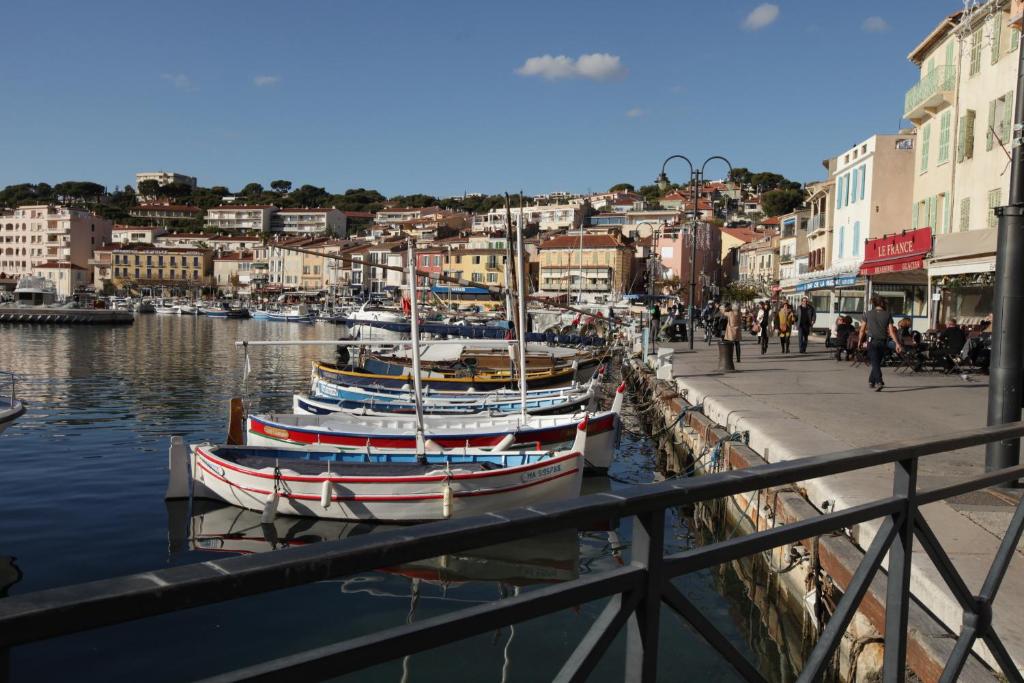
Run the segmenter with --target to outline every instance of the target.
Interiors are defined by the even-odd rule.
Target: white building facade
[[[0,275],[5,279],[15,279],[25,274],[35,274],[38,265],[50,261],[73,264],[91,273],[89,263],[94,249],[111,243],[113,223],[87,211],[57,206],[36,205],[21,207],[0,215]]]

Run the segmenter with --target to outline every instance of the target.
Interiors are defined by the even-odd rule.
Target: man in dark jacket
[[[799,351],[802,355],[806,353],[809,336],[816,320],[816,312],[808,297],[804,296],[796,312],[798,333]]]

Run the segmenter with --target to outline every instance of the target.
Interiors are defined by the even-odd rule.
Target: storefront
[[[954,233],[936,236],[934,253],[928,264],[928,272],[931,295],[931,318],[934,326],[938,326],[950,319],[955,319],[961,324],[976,325],[993,311],[995,264],[997,237],[995,228]]]
[[[816,327],[833,327],[839,314],[859,315],[863,312],[864,293],[863,280],[852,273],[835,273],[826,275],[820,273],[804,275],[796,285],[797,301],[805,295],[809,298],[817,313]]]
[[[873,296],[880,296],[885,300],[888,310],[895,319],[911,318],[915,329],[923,331],[929,327],[928,273],[925,267],[925,261],[932,249],[932,236],[930,228],[920,228],[865,241],[865,259],[858,272],[865,281],[867,302]]]

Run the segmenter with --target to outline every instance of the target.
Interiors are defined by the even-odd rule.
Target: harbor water
[[[188,442],[224,440],[227,399],[245,391],[253,410],[288,411],[293,393],[308,388],[311,360],[334,358],[333,347],[263,347],[251,352],[249,376],[243,387],[244,354],[233,344],[236,339],[296,340],[336,337],[333,326],[149,315],[124,328],[0,324],[0,369],[18,373],[18,392],[29,410],[0,436],[0,597],[239,554],[262,552],[379,531],[377,526],[279,517],[274,525],[261,525],[258,514],[223,506],[164,502],[168,437],[180,433]],[[490,548],[159,617],[13,649],[0,660],[11,680],[146,681],[189,680],[530,590],[538,586],[616,567],[629,560],[629,521],[615,527],[556,534],[507,547]],[[604,606],[598,601],[348,676],[345,681],[550,681]],[[788,678],[778,660],[780,648],[763,635],[758,612],[720,571],[707,571],[679,579],[678,586],[772,681]],[[659,677],[664,680],[740,680],[691,627],[664,610]],[[657,478],[656,447],[634,427],[624,437],[609,476],[588,478],[584,485],[591,493]],[[685,511],[671,510],[665,545],[670,553],[695,543]],[[625,639],[620,633],[591,680],[621,681]]]

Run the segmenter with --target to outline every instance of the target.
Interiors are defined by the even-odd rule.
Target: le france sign
[[[932,235],[930,226],[869,240],[865,244],[865,259],[860,269],[860,274],[865,276],[919,269],[924,268],[924,259],[932,249]]]

